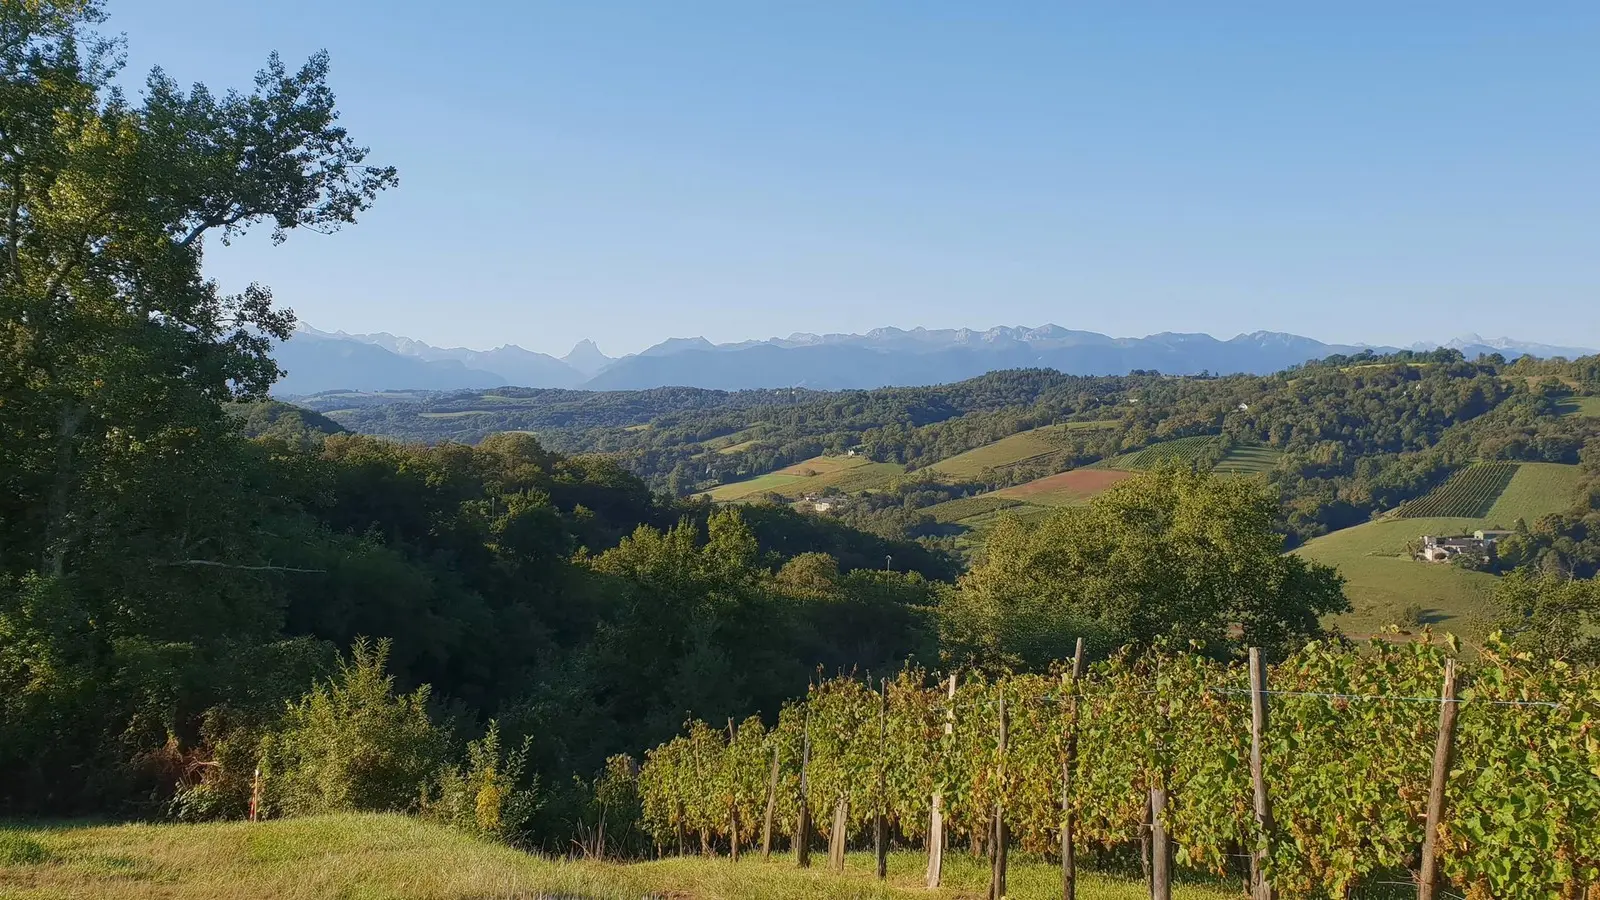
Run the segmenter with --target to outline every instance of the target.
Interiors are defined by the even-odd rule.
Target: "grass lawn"
[[[1272,471],[1277,465],[1282,453],[1274,448],[1263,446],[1236,446],[1228,452],[1212,471],[1219,474],[1242,475],[1253,475]]]
[[[1531,523],[1544,515],[1565,510],[1573,505],[1581,475],[1578,466],[1551,463],[1520,463],[1514,476],[1485,516],[1486,521],[1510,527],[1520,517]]]
[[[1600,397],[1571,397],[1561,401],[1558,406],[1563,416],[1572,416],[1600,418]]]
[[[1295,552],[1309,559],[1336,567],[1347,580],[1346,591],[1355,611],[1334,618],[1333,624],[1351,635],[1370,634],[1389,624],[1400,624],[1400,611],[1413,604],[1422,608],[1429,619],[1439,626],[1466,636],[1481,635],[1483,620],[1490,615],[1490,599],[1497,579],[1494,575],[1463,570],[1447,563],[1423,563],[1405,557],[1406,542],[1418,540],[1423,534],[1464,534],[1493,524],[1478,519],[1438,518],[1434,519],[1394,519],[1366,523],[1314,539]]]
[[[916,851],[891,854],[888,882],[874,880],[870,855],[852,854],[842,875],[826,870],[826,853],[813,854],[814,868],[799,871],[787,856],[763,863],[757,855],[740,860],[685,858],[627,864],[552,860],[477,841],[440,827],[398,816],[344,815],[250,824],[0,827],[0,897],[18,900],[53,898],[108,898],[112,900],[231,900],[235,898],[427,898],[433,900],[572,898],[635,900],[645,897],[799,900],[803,898],[924,898],[950,900],[983,896],[988,864],[953,850],[947,856],[947,888],[931,892],[920,886],[925,857]],[[1061,897],[1058,870],[1053,864],[1016,861],[1011,865],[1008,898],[1025,900]],[[1086,873],[1079,878],[1079,896],[1089,900],[1138,900],[1149,895],[1141,882]],[[1211,884],[1179,884],[1173,894],[1186,900],[1240,896],[1236,891]]]

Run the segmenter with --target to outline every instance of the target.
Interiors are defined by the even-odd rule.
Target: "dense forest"
[[[268,815],[359,809],[408,809],[517,841],[563,847],[595,802],[594,781],[612,760],[669,739],[690,715],[713,721],[775,711],[821,674],[925,665],[995,672],[1044,670],[1071,636],[1090,636],[1096,649],[1177,639],[1224,659],[1256,645],[1277,660],[1322,632],[1321,619],[1346,605],[1335,571],[1282,553],[1285,536],[1333,527],[1416,493],[1470,455],[1586,462],[1586,508],[1528,535],[1526,553],[1561,554],[1566,569],[1525,575],[1507,602],[1514,636],[1574,658],[1594,651],[1561,625],[1594,613],[1593,587],[1564,578],[1594,564],[1596,452],[1572,423],[1542,414],[1563,395],[1596,389],[1595,362],[1342,358],[1267,378],[1069,377],[1046,371],[1001,372],[955,386],[834,394],[665,390],[603,395],[508,391],[502,396],[537,400],[536,420],[502,420],[476,434],[396,432],[420,410],[384,402],[329,416],[267,402],[278,368],[270,354],[295,323],[264,286],[228,296],[201,273],[206,246],[256,227],[293,241],[350,225],[399,180],[338,124],[325,55],[294,68],[272,57],[249,92],[186,91],[155,70],[137,102],[118,89],[119,45],[96,36],[97,4],[0,1],[0,192],[12,210],[0,239],[0,771],[0,813],[242,817],[261,769]],[[1212,433],[1272,443],[1287,460],[1268,480],[1226,479],[1177,466],[1126,481],[1096,500],[1088,514],[1000,528],[983,559],[967,571],[936,543],[764,503],[725,508],[692,497],[704,481],[849,447],[915,468],[1032,425],[1091,419],[1116,423],[1063,455],[1083,462],[1168,437]],[[701,474],[702,443],[756,424],[771,431]]]

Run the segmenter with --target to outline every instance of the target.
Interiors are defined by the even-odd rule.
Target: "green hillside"
[[[1464,570],[1448,563],[1422,563],[1407,556],[1407,543],[1418,541],[1423,534],[1464,534],[1496,523],[1470,518],[1438,518],[1434,519],[1392,519],[1366,523],[1314,539],[1294,552],[1308,559],[1336,567],[1347,580],[1346,591],[1354,612],[1337,617],[1333,624],[1351,635],[1370,634],[1390,624],[1400,624],[1407,607],[1419,607],[1429,619],[1461,634],[1480,634],[1482,621],[1490,612],[1489,603],[1497,576]]]
[[[1282,452],[1274,448],[1263,446],[1234,446],[1213,469],[1215,473],[1237,475],[1254,475],[1269,472],[1276,468],[1282,456]]]
[[[744,499],[769,491],[791,499],[806,493],[833,487],[846,492],[869,490],[886,484],[894,477],[904,473],[904,466],[894,463],[878,463],[861,456],[830,456],[824,455],[805,460],[774,472],[741,481],[720,485],[705,492],[715,501],[731,501]]]
[[[1074,422],[1041,427],[1020,432],[932,464],[926,469],[957,481],[978,477],[985,469],[1000,469],[1048,456],[1052,453],[1063,449],[1062,438],[1070,431],[1090,431],[1107,427],[1103,422]]]
[[[959,498],[941,503],[925,508],[922,512],[933,517],[938,522],[942,524],[958,523],[976,516],[1023,504],[1022,500],[1002,496],[992,492],[975,496]]]
[[[1430,618],[1462,633],[1479,633],[1482,620],[1490,613],[1489,603],[1497,576],[1464,570],[1450,564],[1417,562],[1407,557],[1407,544],[1427,535],[1467,535],[1479,529],[1511,528],[1519,518],[1531,523],[1549,513],[1561,511],[1571,503],[1581,473],[1577,466],[1545,463],[1515,464],[1515,471],[1480,517],[1395,517],[1359,525],[1316,538],[1295,552],[1305,557],[1337,567],[1347,580],[1346,592],[1356,610],[1335,622],[1350,633],[1368,633],[1399,621],[1406,607],[1419,606]]]
[[[1517,473],[1516,463],[1491,462],[1472,465],[1460,470],[1424,496],[1403,504],[1393,515],[1398,518],[1428,518],[1447,517],[1478,518],[1486,516]]]
[[[1600,397],[1583,396],[1566,398],[1557,404],[1563,416],[1574,417],[1600,418]]]
[[[1127,471],[1145,471],[1170,462],[1188,463],[1199,459],[1215,446],[1221,438],[1215,435],[1198,435],[1157,442],[1139,450],[1124,454],[1103,462],[1102,467]]]
[[[1565,510],[1573,503],[1582,474],[1578,466],[1550,463],[1519,463],[1516,473],[1483,518],[1510,527],[1520,518],[1531,524],[1544,515]]]

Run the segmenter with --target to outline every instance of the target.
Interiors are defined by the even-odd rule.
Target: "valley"
[[[957,384],[861,391],[712,391],[690,388],[595,392],[507,388],[468,393],[328,394],[304,402],[355,430],[406,440],[474,442],[499,431],[524,431],[561,453],[599,453],[617,460],[658,489],[719,504],[777,503],[970,561],[1003,516],[1032,521],[1081,506],[1139,473],[1176,465],[1256,481],[1282,497],[1282,530],[1298,555],[1337,567],[1354,609],[1332,623],[1353,633],[1370,633],[1388,624],[1438,624],[1482,634],[1498,576],[1487,571],[1414,563],[1404,550],[1424,534],[1535,527],[1545,518],[1572,510],[1588,477],[1578,465],[1584,446],[1600,433],[1600,391],[1593,363],[1524,359],[1508,364],[1441,352],[1336,356],[1268,375],[1178,377],[1167,375],[1077,376],[1042,370],[995,372]],[[1586,542],[1561,551],[1552,532],[1525,562],[1591,571]]]

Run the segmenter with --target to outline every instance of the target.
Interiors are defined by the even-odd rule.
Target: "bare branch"
[[[326,574],[327,570],[268,565],[260,566],[233,564],[210,560],[190,559],[159,564],[169,567],[189,566],[222,568],[245,571],[269,571],[314,574]]]

